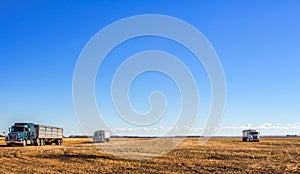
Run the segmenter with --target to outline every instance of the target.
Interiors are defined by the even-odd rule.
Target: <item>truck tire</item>
[[[36,139],[36,143],[35,144],[36,146],[40,146],[41,144],[39,139]]]
[[[55,144],[60,146],[61,144],[62,146],[62,140],[58,139],[56,141],[55,139]]]
[[[11,145],[11,143],[7,143],[7,146],[10,147]]]
[[[43,139],[38,140],[40,141],[40,146],[44,146],[44,142]]]
[[[25,147],[27,145],[26,140],[23,140],[23,142],[22,146]]]

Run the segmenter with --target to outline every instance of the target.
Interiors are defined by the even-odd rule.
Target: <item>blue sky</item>
[[[0,131],[6,131],[13,122],[27,121],[64,127],[66,135],[82,133],[74,111],[72,97],[72,85],[73,73],[76,63],[81,51],[92,36],[104,27],[120,19],[134,15],[147,14],[160,14],[172,16],[188,22],[204,34],[216,51],[223,66],[227,84],[227,100],[219,134],[225,134],[240,135],[240,129],[254,127],[262,130],[266,134],[299,134],[300,130],[300,89],[299,69],[300,61],[300,14],[299,10],[300,2],[296,1],[278,1],[273,1],[203,1],[159,1],[155,2],[149,1],[28,1],[0,1]],[[195,75],[199,89],[201,100],[199,119],[196,127],[202,127],[210,108],[210,89],[209,80],[201,64],[194,59],[190,52],[182,48],[178,44],[165,39],[150,37],[146,37],[127,41],[118,47],[108,56],[103,64],[103,69],[99,70],[96,82],[96,96],[99,109],[104,116],[104,120],[113,128],[125,134],[137,134],[134,130],[140,131],[117,117],[113,109],[110,97],[110,82],[117,67],[129,56],[137,52],[150,49],[162,50],[179,56]],[[148,98],[149,92],[160,89],[168,99],[167,116],[156,125],[148,129],[155,130],[170,127],[175,121],[172,115],[178,112],[179,100],[179,93],[174,82],[162,74],[151,72],[138,77],[131,86],[130,97],[133,106],[140,112],[145,112],[149,111]]]

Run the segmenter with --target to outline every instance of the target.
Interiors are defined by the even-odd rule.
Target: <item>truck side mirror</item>
[[[10,126],[8,129],[10,133]]]

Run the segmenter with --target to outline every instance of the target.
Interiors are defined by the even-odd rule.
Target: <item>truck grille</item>
[[[17,136],[9,136],[8,139],[11,140],[17,140]]]

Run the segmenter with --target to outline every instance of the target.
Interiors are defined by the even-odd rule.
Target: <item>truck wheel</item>
[[[7,146],[10,147],[11,145],[11,143],[7,143]]]
[[[36,139],[36,143],[35,144],[36,146],[40,146],[41,144],[39,139]]]
[[[44,143],[43,139],[38,140],[40,141],[40,146],[43,146],[44,144]]]
[[[25,147],[27,145],[26,140],[23,140],[23,142],[22,146]]]

